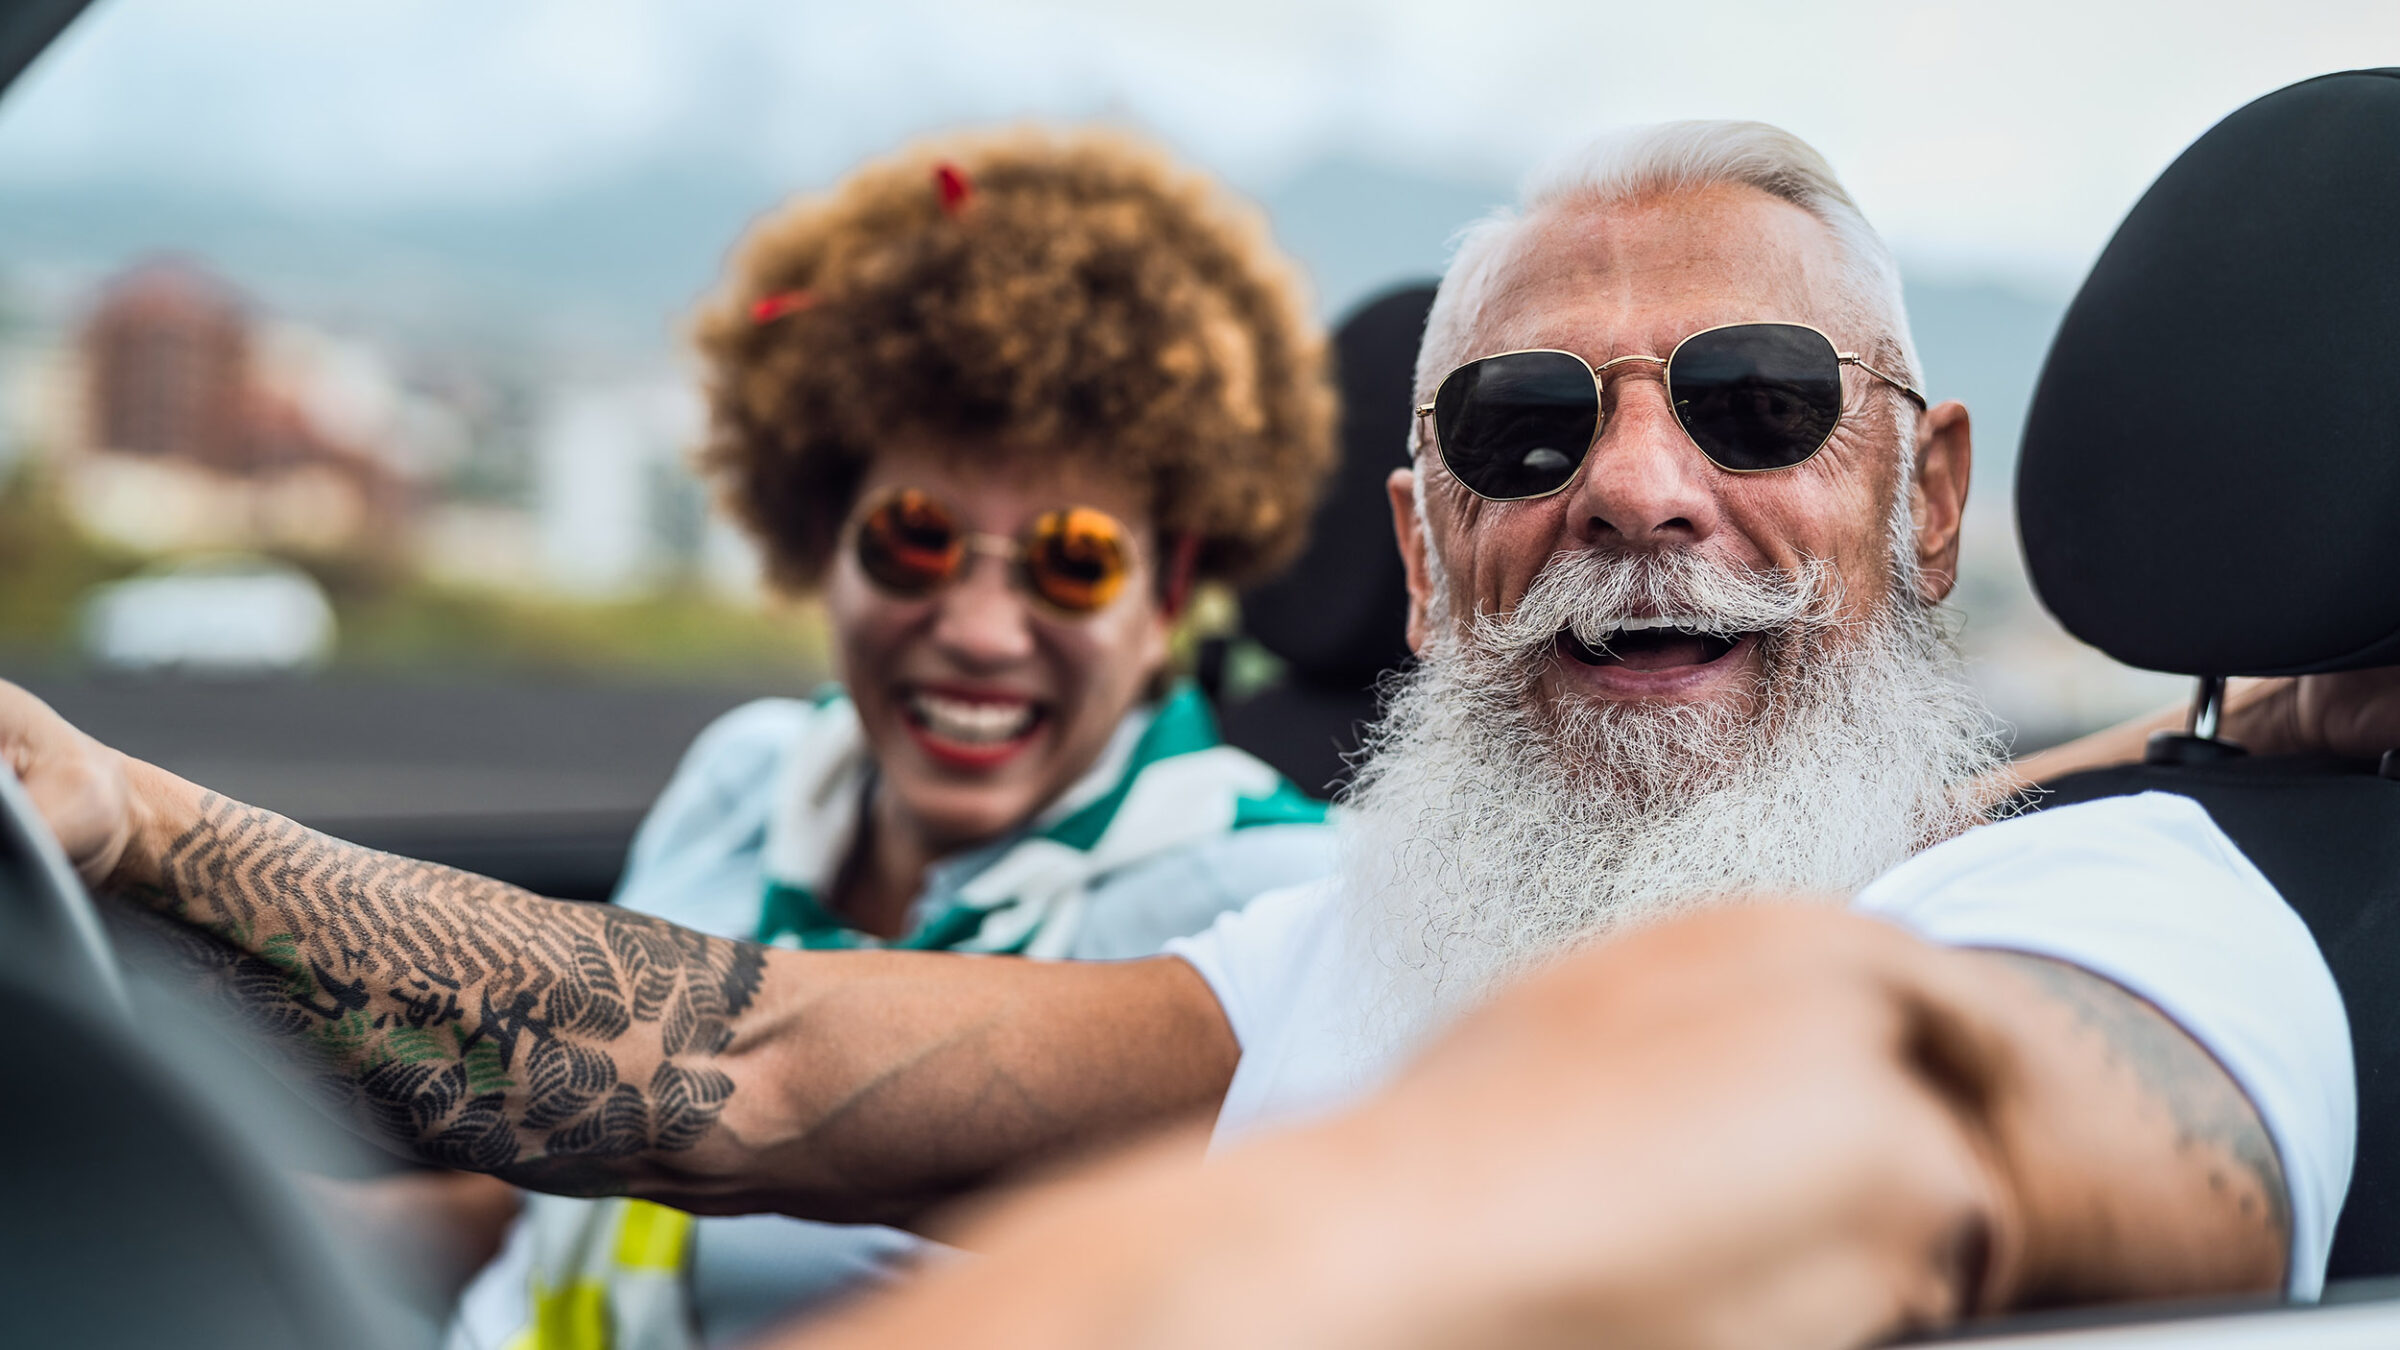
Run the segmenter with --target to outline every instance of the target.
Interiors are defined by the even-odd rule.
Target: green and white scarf
[[[821,903],[851,846],[873,769],[861,726],[846,698],[827,701],[787,757],[765,846],[767,881],[757,937],[762,942],[813,949],[869,946],[1059,957],[1069,954],[1094,880],[1121,868],[1252,825],[1323,822],[1327,810],[1255,757],[1220,742],[1210,709],[1196,689],[1182,685],[1142,724],[1130,718],[1096,764],[1017,838],[900,939],[886,943],[847,927]]]

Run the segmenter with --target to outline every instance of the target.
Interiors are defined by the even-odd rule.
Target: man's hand
[[[15,773],[85,883],[96,888],[106,882],[122,860],[135,834],[136,814],[134,797],[122,757],[69,724],[40,700],[16,685],[0,680],[0,756]]]
[[[2226,736],[2261,754],[2327,753],[2355,758],[2375,758],[2400,746],[2400,667],[2383,667],[2282,680],[2243,681],[2229,700]]]

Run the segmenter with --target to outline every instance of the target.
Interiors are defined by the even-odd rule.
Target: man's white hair
[[[1831,231],[1844,257],[1843,318],[1854,324],[1879,365],[1912,384],[1920,384],[1917,354],[1906,319],[1898,262],[1819,153],[1797,136],[1768,124],[1746,121],[1683,121],[1622,130],[1602,137],[1530,175],[1515,208],[1503,207],[1461,231],[1430,313],[1416,371],[1418,398],[1426,400],[1447,370],[1482,353],[1468,350],[1493,274],[1508,257],[1510,244],[1528,219],[1557,206],[1598,206],[1722,185],[1749,186],[1803,209]]]

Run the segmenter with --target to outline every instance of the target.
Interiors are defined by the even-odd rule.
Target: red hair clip
[[[946,161],[935,165],[933,176],[942,209],[945,214],[954,217],[960,213],[973,195],[973,186],[966,174],[954,164]]]
[[[1170,618],[1181,616],[1192,591],[1201,539],[1198,533],[1186,532],[1176,537],[1162,592],[1162,608]]]
[[[754,302],[750,311],[750,318],[755,325],[764,325],[790,314],[808,309],[816,303],[815,294],[805,289],[794,289],[770,294]]]

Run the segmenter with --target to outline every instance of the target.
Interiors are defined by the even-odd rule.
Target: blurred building
[[[67,502],[85,529],[145,552],[268,548],[316,554],[389,553],[402,545],[415,495],[405,477],[371,449],[330,434],[304,394],[261,377],[257,321],[234,289],[192,263],[164,259],[139,266],[108,283],[84,328],[79,345],[85,395],[81,433],[61,467]]]
[[[229,470],[241,465],[246,447],[245,404],[249,390],[248,323],[238,298],[226,287],[195,267],[163,262],[139,268],[114,282],[95,310],[84,335],[89,404],[86,427],[94,447],[141,458]]]

